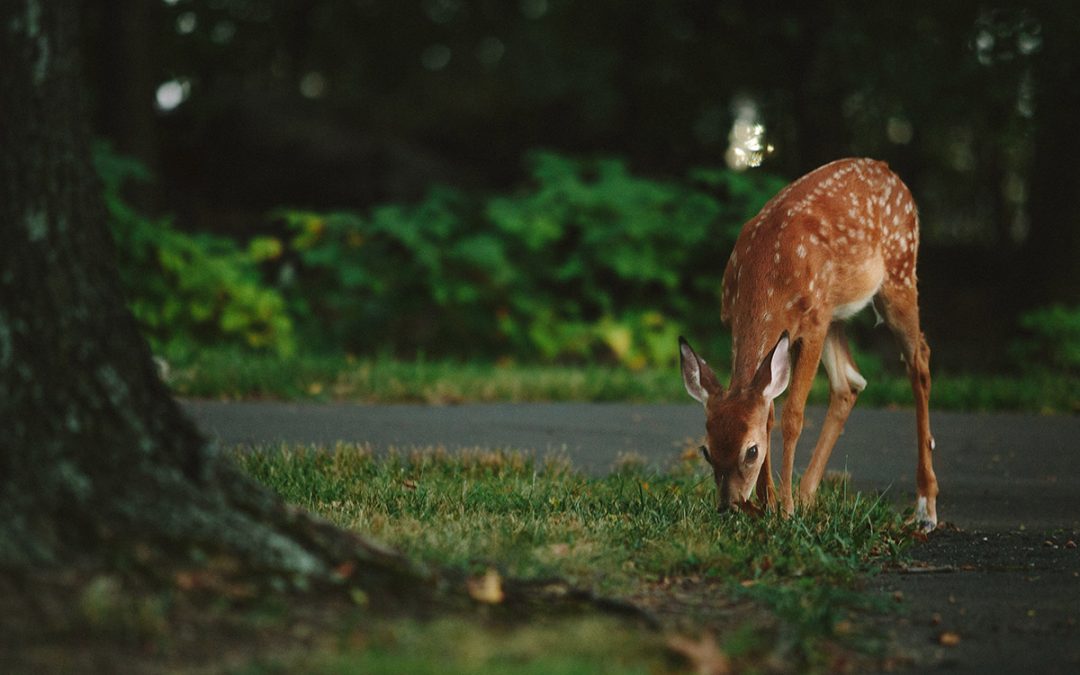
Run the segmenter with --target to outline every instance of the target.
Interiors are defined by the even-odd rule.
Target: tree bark
[[[379,594],[401,592],[416,597],[435,589],[434,576],[390,551],[291,508],[236,469],[199,435],[158,378],[149,349],[125,306],[118,280],[99,182],[92,169],[77,47],[78,5],[74,0],[0,0],[0,242],[0,500],[0,569],[21,569],[69,561],[73,555],[108,558],[127,547],[152,546],[179,559],[194,551],[233,556],[248,570],[310,581],[334,581],[346,562],[351,582]]]

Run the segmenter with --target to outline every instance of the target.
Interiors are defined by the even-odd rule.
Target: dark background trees
[[[923,217],[922,285],[926,319],[940,362],[956,370],[1004,366],[1020,312],[1055,301],[1075,302],[1079,294],[1080,218],[1070,204],[1080,180],[1071,149],[1080,13],[1065,4],[1046,1],[995,7],[976,2],[916,3],[898,11],[894,3],[614,2],[437,0],[383,1],[182,0],[159,2],[125,1],[101,4],[91,15],[89,43],[97,132],[149,166],[159,181],[132,196],[144,206],[176,214],[180,226],[244,237],[266,230],[268,212],[280,206],[363,210],[383,202],[416,202],[436,183],[480,194],[508,190],[528,179],[524,156],[539,147],[577,156],[621,156],[636,173],[656,177],[683,176],[689,167],[722,164],[739,110],[765,126],[765,139],[775,150],[760,169],[788,179],[845,154],[874,156],[888,161],[915,191]]]

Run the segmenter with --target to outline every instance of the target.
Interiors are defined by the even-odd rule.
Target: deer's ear
[[[790,341],[786,330],[771,351],[764,357],[755,375],[753,382],[754,389],[760,392],[766,400],[771,401],[780,395],[787,387],[789,383],[791,366]]]
[[[679,339],[680,357],[680,364],[685,388],[690,396],[704,405],[711,396],[719,396],[722,392],[722,387],[711,369],[706,362],[697,355],[687,341],[681,335]]]

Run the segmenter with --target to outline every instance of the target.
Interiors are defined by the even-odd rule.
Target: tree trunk
[[[92,169],[77,51],[77,3],[73,0],[0,0],[0,253],[0,503],[0,568],[18,569],[70,560],[74,554],[112,558],[127,547],[153,547],[179,560],[192,551],[232,556],[246,569],[306,580],[332,580],[346,562],[352,581],[379,594],[398,590],[419,596],[434,588],[433,577],[391,552],[291,508],[236,469],[199,435],[158,378],[150,353],[122,299],[99,183]]]

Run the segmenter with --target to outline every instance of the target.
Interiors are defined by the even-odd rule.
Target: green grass
[[[349,630],[350,639],[362,643],[361,648],[327,649],[289,659],[274,659],[250,665],[238,673],[292,672],[345,674],[354,673],[408,673],[412,675],[501,675],[507,673],[522,675],[585,675],[598,674],[643,675],[670,671],[672,664],[666,662],[663,641],[659,635],[649,635],[615,620],[597,617],[554,620],[503,629],[458,617],[423,622],[404,620],[374,623],[363,622]]]
[[[210,349],[171,365],[168,381],[178,396],[229,399],[264,398],[291,400],[346,400],[375,403],[406,402],[445,403],[506,401],[597,401],[688,402],[677,368],[652,368],[635,371],[616,366],[572,366],[454,362],[449,360],[400,361],[388,358],[359,359],[327,355],[303,355],[289,358]],[[1045,372],[1024,377],[934,374],[932,404],[935,409],[964,410],[1023,410],[1041,412],[1080,412],[1080,379]],[[907,378],[898,368],[896,373],[874,368],[868,374],[869,385],[859,398],[862,406],[910,406],[913,402]],[[823,376],[817,378],[810,402],[827,402],[827,385]]]
[[[850,492],[842,481],[826,482],[814,507],[789,519],[772,514],[757,519],[741,514],[719,516],[713,509],[715,487],[698,462],[689,459],[668,473],[652,473],[631,461],[609,476],[594,479],[572,471],[566,463],[550,459],[539,464],[525,455],[507,452],[410,452],[377,458],[364,448],[342,444],[334,448],[275,447],[236,453],[243,468],[287,499],[339,525],[366,533],[425,563],[459,569],[478,575],[494,568],[500,576],[532,579],[558,577],[608,596],[624,598],[685,618],[700,631],[726,616],[720,646],[749,666],[777,656],[797,667],[825,667],[829,644],[867,650],[873,637],[851,628],[863,611],[875,609],[878,601],[860,591],[863,580],[885,562],[898,559],[909,536],[899,515],[882,498]],[[544,661],[547,665],[534,670],[533,658],[522,658],[523,672],[589,672],[594,654],[586,650],[565,664]],[[461,658],[460,672],[503,670],[501,661],[474,663],[454,650],[468,638],[447,641],[448,664]],[[651,646],[628,662],[629,672],[650,671],[649,661],[663,651],[654,636],[630,641]],[[404,658],[399,667],[412,671],[413,660],[425,661],[406,641],[389,650],[388,659]],[[716,607],[741,606],[741,629]],[[376,652],[356,657],[375,669]]]
[[[303,355],[288,359],[230,351],[209,351],[171,366],[168,382],[180,396],[233,399],[255,398],[327,400],[349,400],[374,403],[407,402],[444,403],[507,401],[518,402],[564,400],[601,401],[625,400],[646,401],[678,400],[679,393],[685,394],[677,373],[660,370],[632,371],[613,367],[593,366],[584,367],[478,363],[464,363],[446,360],[401,361],[385,358],[367,359],[322,355]]]

